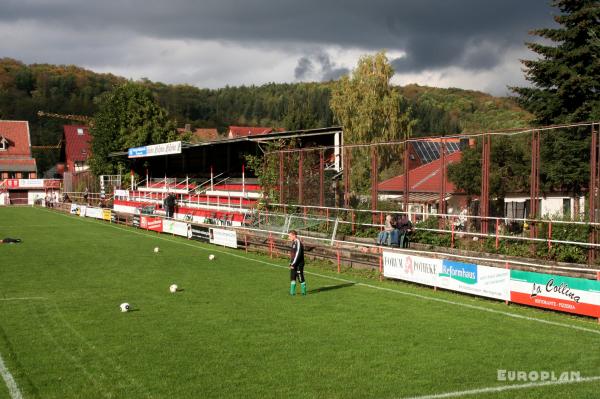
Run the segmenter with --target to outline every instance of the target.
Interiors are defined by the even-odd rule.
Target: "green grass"
[[[397,282],[382,282],[351,274],[337,275],[323,267],[307,264],[308,272],[309,296],[288,296],[288,273],[284,261],[208,245],[33,208],[0,208],[0,236],[20,237],[25,241],[18,245],[0,245],[0,333],[0,354],[26,398],[289,398],[399,398],[512,384],[497,381],[497,369],[521,370],[578,371],[584,376],[600,376],[600,334],[455,305],[464,304],[600,332],[593,320],[513,306]],[[598,398],[600,381],[467,396],[486,398]],[[119,313],[118,304],[127,301],[135,307],[132,313]],[[174,295],[168,292],[169,284],[176,283],[184,290]],[[5,384],[0,378],[0,398],[9,397]],[[5,298],[44,297],[40,299],[5,300]],[[151,250],[157,245],[162,250],[157,255]],[[428,301],[429,297],[453,302]],[[217,255],[214,261],[207,260],[210,253]]]

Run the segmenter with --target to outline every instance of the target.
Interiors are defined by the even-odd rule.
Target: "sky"
[[[107,72],[133,79],[147,78],[154,81],[188,84],[203,88],[287,82],[322,81],[336,79],[352,70],[361,56],[385,50],[395,70],[393,83],[403,85],[414,83],[438,87],[454,87],[484,91],[496,95],[508,95],[507,85],[527,85],[519,59],[533,59],[537,56],[526,48],[525,42],[537,39],[527,33],[533,29],[554,26],[553,17],[559,11],[550,5],[550,0],[236,0],[0,0],[0,57],[11,57],[27,63],[73,64],[98,72]]]

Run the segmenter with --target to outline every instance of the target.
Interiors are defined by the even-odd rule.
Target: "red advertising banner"
[[[19,188],[19,179],[7,179],[3,181],[6,188]]]
[[[163,228],[162,223],[162,219],[160,218],[145,216],[141,216],[140,219],[140,228],[159,232],[162,232]]]
[[[61,185],[61,180],[53,179],[45,179],[44,182],[44,188],[50,188],[59,189]]]

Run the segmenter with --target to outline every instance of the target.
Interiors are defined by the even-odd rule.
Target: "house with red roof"
[[[0,179],[35,179],[37,176],[36,160],[31,156],[31,144],[29,126],[27,121],[14,121],[0,120]]]
[[[268,127],[258,127],[236,126],[229,126],[228,137],[229,139],[266,134],[277,132],[283,132],[284,129]]]
[[[89,133],[89,127],[84,125],[63,125],[63,150],[62,159],[64,159],[67,172],[76,173],[85,171],[89,169],[87,161],[91,154],[91,136]]]
[[[442,160],[439,158],[430,162],[409,170],[408,179],[408,192],[410,208],[410,213],[435,213],[439,200],[442,182]],[[405,176],[403,174],[378,183],[378,191],[380,198],[402,200],[406,192],[405,185]],[[467,204],[467,196],[456,189],[454,184],[449,180],[447,172],[445,175],[445,189],[448,213],[457,213]],[[445,156],[445,164],[446,172],[448,165],[460,162],[462,156],[462,152],[458,150]]]
[[[186,124],[184,128],[177,128],[178,133],[183,135],[185,133],[191,133],[191,137],[190,141],[193,143],[197,143],[209,141],[214,141],[219,139],[219,135],[216,128],[198,128],[191,130],[191,124]]]

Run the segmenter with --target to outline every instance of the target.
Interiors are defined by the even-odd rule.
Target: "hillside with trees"
[[[329,105],[334,82],[318,83],[273,83],[257,86],[226,87],[218,89],[203,89],[188,85],[169,85],[144,79],[134,83],[149,89],[160,106],[166,110],[169,118],[179,127],[189,122],[194,127],[212,127],[225,134],[229,125],[257,125],[279,127],[291,130],[332,126],[335,122]],[[62,125],[69,121],[37,117],[37,111],[94,116],[98,112],[101,95],[129,82],[124,78],[109,74],[96,73],[76,66],[37,64],[28,65],[8,57],[0,60],[0,119],[30,121],[32,145],[56,145],[62,134]],[[403,99],[401,106],[410,109],[411,116],[416,122],[412,128],[414,136],[433,135],[525,126],[531,119],[530,114],[524,111],[510,98],[500,98],[479,92],[456,89],[442,89],[413,85],[394,87]],[[40,173],[46,171],[58,161],[59,152],[54,150],[35,151]]]

